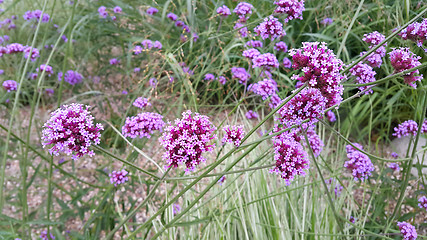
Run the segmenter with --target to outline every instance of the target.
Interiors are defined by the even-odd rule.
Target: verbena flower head
[[[343,88],[341,82],[346,78],[340,72],[343,68],[344,65],[342,61],[336,57],[332,50],[327,48],[326,43],[312,42],[304,42],[302,48],[298,49],[292,49],[288,52],[293,59],[292,67],[295,69],[301,69],[303,73],[302,77],[298,75],[293,75],[292,79],[300,81],[303,83],[307,82],[309,87],[316,88],[320,90],[323,96],[327,98],[327,107],[330,107],[336,104],[340,104],[342,100]]]
[[[158,130],[162,130],[165,124],[163,120],[163,116],[157,113],[148,112],[144,112],[137,115],[138,116],[127,117],[124,125],[122,128],[122,133],[125,137],[136,138],[136,137],[143,138],[143,137],[150,138],[154,131]]]
[[[115,58],[113,58],[109,60],[110,65],[118,65],[120,62],[121,61]]]
[[[138,97],[138,98],[134,100],[136,101],[134,101],[133,106],[137,107],[141,109],[143,109],[148,106],[151,106],[151,103],[149,103],[147,98]]]
[[[376,73],[373,69],[372,67],[367,64],[360,62],[359,63],[349,70],[351,74],[351,75],[356,77],[356,82],[359,84],[363,84],[373,82],[376,80],[375,77]],[[370,89],[368,90],[363,93],[368,94],[374,93],[373,92],[371,88],[373,87],[371,86],[362,86],[357,88],[362,91],[363,91],[368,88]]]
[[[395,162],[388,163],[388,168],[392,169],[394,171],[399,171],[400,169],[400,168],[399,164]]]
[[[327,101],[325,97],[321,93],[319,89],[313,88],[304,89],[282,107],[278,112],[281,117],[280,120],[283,125],[289,127],[296,124],[302,124],[303,121],[307,119],[310,120],[306,123],[303,123],[303,128],[306,128],[311,125],[318,121],[317,118],[323,116],[323,113],[326,108]]]
[[[366,42],[372,46],[378,45],[381,42],[385,40],[385,36],[382,34],[376,31],[366,34],[364,34],[364,36],[362,40]],[[387,43],[383,45],[386,46],[387,46]]]
[[[225,132],[224,136],[222,140],[223,143],[232,143],[237,147],[241,144],[241,140],[242,140],[245,134],[245,132],[243,128],[243,125],[235,125],[231,126],[229,125],[225,125],[227,126],[223,127],[223,131]]]
[[[396,158],[398,158],[398,154],[396,152],[392,152],[391,155],[391,157]]]
[[[218,180],[217,184],[218,183],[221,187],[222,185],[225,181],[226,180],[226,176],[224,175]]]
[[[316,132],[314,128],[314,126],[312,126],[308,128],[306,132],[308,140],[309,145],[312,150],[315,157],[319,156],[322,150],[323,150],[324,144],[320,137]],[[300,137],[302,138],[301,140],[303,144],[304,147],[308,147],[306,142],[305,137]]]
[[[65,105],[51,113],[50,119],[44,124],[41,136],[43,148],[49,145],[53,145],[49,151],[53,155],[58,156],[61,152],[70,155],[74,152],[73,159],[77,160],[81,157],[87,154],[91,157],[95,155],[94,151],[88,149],[92,145],[97,145],[100,143],[101,131],[103,130],[103,126],[99,123],[95,124],[93,122],[94,117],[88,112],[89,106],[85,106],[81,104],[73,103],[69,105]]]
[[[291,60],[285,57],[283,60],[283,66],[286,68],[291,68],[292,67],[292,63]]]
[[[405,29],[400,33],[399,34],[402,38],[402,39],[406,40],[408,39],[413,41],[416,42],[419,47],[423,46],[424,41],[427,41],[427,18],[425,18],[420,22],[415,22],[411,24]]]
[[[107,18],[108,14],[107,10],[106,12],[106,7],[104,6],[100,6],[98,9],[99,16],[103,18]]]
[[[217,77],[217,80],[223,85],[225,85],[227,80],[226,79],[224,76],[221,76]]]
[[[112,185],[113,183],[116,188],[117,186],[118,185],[123,184],[129,180],[127,176],[128,174],[128,172],[124,169],[120,170],[122,171],[112,171],[109,175],[110,179],[110,182]]]
[[[279,67],[279,63],[275,55],[270,53],[264,53],[266,54],[261,54],[257,56],[252,59],[253,64],[252,66],[253,68],[260,67],[264,67],[268,69],[268,68],[272,67],[277,68]]]
[[[37,48],[33,48],[30,46],[26,46],[24,50],[24,58],[30,58],[31,61],[35,61],[39,56],[40,58],[39,50]]]
[[[283,52],[287,52],[288,50],[287,44],[285,42],[281,41],[279,42],[277,42],[274,47],[274,50]]]
[[[343,189],[343,186],[335,179],[334,178],[330,178],[330,179],[325,180],[325,182],[330,192],[332,187],[334,190],[335,195],[335,199],[336,199],[340,196]]]
[[[425,119],[421,127],[421,133],[424,134],[422,133],[427,133],[427,119]]]
[[[152,15],[156,14],[158,11],[158,9],[153,7],[151,7],[147,9],[146,12],[147,14]]]
[[[12,80],[7,80],[5,81],[4,81],[2,85],[4,89],[8,92],[15,91],[17,91],[18,85],[18,83],[16,81]]]
[[[36,69],[36,71],[42,73],[44,70],[48,76],[52,76],[50,75],[54,74],[53,68],[51,66],[43,64],[42,64],[39,66],[40,67]]]
[[[173,21],[175,21],[179,18],[178,17],[176,14],[172,13],[168,13],[167,16],[167,18]]]
[[[69,83],[70,85],[74,85],[82,82],[83,77],[80,73],[76,72],[78,71],[68,70],[65,74],[64,78],[65,82]],[[58,74],[58,81],[61,81],[64,73],[60,72]]]
[[[252,4],[245,2],[240,2],[233,11],[237,15],[238,15],[241,20],[242,21],[246,21],[246,16],[252,14],[252,10],[253,6]]]
[[[250,47],[256,48],[257,47],[261,48],[263,47],[263,43],[261,41],[255,40],[251,40],[247,42],[246,41],[245,46]]]
[[[281,176],[285,181],[286,185],[290,185],[290,182],[294,180],[297,175],[305,176],[305,172],[309,167],[309,161],[307,153],[304,150],[301,144],[294,139],[290,133],[284,133],[275,138],[274,144],[274,160],[276,161],[276,165],[274,169],[270,170],[271,173],[275,173]]]
[[[417,237],[417,233],[415,227],[409,223],[405,222],[398,222],[397,225],[398,226],[400,231],[402,235],[404,240],[415,240]]]
[[[176,27],[181,27],[185,25],[186,24],[182,21],[176,21],[175,24]]]
[[[179,213],[180,211],[181,213],[181,207],[178,203],[174,203],[173,206],[173,214],[175,215]]]
[[[400,124],[396,127],[394,128],[394,132],[392,135],[398,138],[399,138],[413,134],[411,135],[415,136],[417,133],[418,129],[418,125],[415,121],[411,120],[408,120]]]
[[[4,53],[10,54],[19,53],[24,51],[26,47],[25,48],[22,44],[18,43],[11,43],[6,46],[6,51]]]
[[[166,151],[162,158],[166,159],[167,167],[177,167],[180,165],[186,165],[186,171],[193,171],[197,165],[207,160],[201,155],[206,152],[212,152],[216,145],[210,143],[211,141],[216,138],[215,130],[216,130],[215,126],[210,122],[208,117],[197,113],[193,113],[189,110],[181,114],[183,115],[181,119],[176,119],[173,125],[171,124],[165,128],[164,132],[160,140],[161,145],[165,148]]]
[[[305,9],[304,4],[304,0],[277,0],[273,3],[277,6],[275,10],[276,13],[287,14],[286,19],[285,17],[285,22],[288,22],[289,20],[298,19],[303,19],[302,17],[302,13]]]
[[[34,18],[36,21],[40,21],[40,20],[45,23],[49,22],[50,17],[49,14],[45,13],[43,15],[41,10],[35,10],[33,11],[27,11],[23,16],[24,20],[29,21],[33,20]]]
[[[250,49],[244,50],[242,54],[242,56],[243,56],[247,58],[252,59],[260,55],[260,52],[256,49],[252,48]]]
[[[357,180],[363,181],[367,179],[368,177],[372,175],[371,171],[374,171],[374,167],[370,159],[367,155],[362,153],[354,148],[350,145],[347,145],[346,147],[347,153],[347,157],[350,159],[344,163],[344,167],[345,167],[351,170],[355,181],[359,181]],[[355,144],[358,148],[363,150],[363,147],[359,144]]]
[[[265,40],[265,39],[269,38],[273,40],[282,36],[286,35],[285,30],[284,32],[282,23],[280,23],[278,19],[272,16],[270,16],[266,18],[265,17],[264,21],[254,28],[254,32],[263,39]]]
[[[272,79],[267,78],[254,84],[250,84],[252,85],[248,86],[248,90],[252,91],[256,94],[262,97],[263,100],[265,100],[270,97],[276,94],[278,89],[277,88],[277,82]]]
[[[397,49],[393,49],[393,51],[389,53],[390,57],[390,60],[391,64],[395,70],[396,73],[404,71],[418,66],[422,64],[418,61],[422,58],[409,51],[409,48],[399,48]],[[419,74],[419,70],[415,70],[403,76],[404,80],[404,82],[415,88],[416,88],[416,84],[415,83],[416,81],[420,81],[423,79],[423,75]],[[419,76],[415,76],[416,73]]]
[[[233,67],[231,70],[231,72],[233,76],[233,78],[237,78],[241,84],[246,84],[249,79],[250,79],[251,75],[247,72],[245,68],[237,67]]]
[[[249,110],[245,115],[247,119],[255,119],[259,117],[258,113],[251,110]]]
[[[132,50],[135,55],[140,55],[138,54],[142,53],[143,49],[141,46],[137,45],[136,45],[133,50]]]
[[[332,24],[333,23],[333,19],[331,18],[324,18],[320,23],[325,26],[328,25]]]
[[[336,117],[333,111],[331,110],[327,112],[326,115],[328,119],[329,122],[334,122],[336,121]]]
[[[154,47],[154,45],[152,41],[148,39],[146,39],[142,41],[141,44],[144,48],[145,49],[150,49]]]
[[[113,10],[114,13],[121,13],[122,12],[122,8],[118,6],[115,6]]]
[[[427,197],[425,196],[423,196],[418,199],[419,204],[417,205],[421,208],[425,208],[423,209],[427,210]]]
[[[158,84],[158,80],[155,78],[150,78],[149,81],[149,83],[152,88],[156,88]]]
[[[54,240],[55,238],[53,234],[52,233],[48,234],[51,236],[48,236],[47,230],[43,230],[40,234],[40,239],[43,240]]]
[[[47,88],[45,91],[46,95],[49,96],[53,96],[54,94],[54,90],[50,88]]]
[[[161,42],[160,42],[156,40],[153,45],[153,47],[158,49],[162,49],[162,45]]]
[[[239,29],[239,33],[241,37],[248,37],[248,30],[246,26],[239,22],[236,22],[235,27],[234,25],[233,29]]]
[[[209,73],[207,73],[204,78],[204,80],[208,81],[216,79],[215,78],[215,76],[213,74]]]
[[[222,6],[217,8],[216,12],[218,12],[216,13],[223,17],[227,17],[227,16],[231,15],[231,12],[229,8],[225,5]]]

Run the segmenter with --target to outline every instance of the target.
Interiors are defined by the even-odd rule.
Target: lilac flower
[[[178,203],[174,203],[173,206],[173,214],[175,215],[179,213],[180,211],[181,213],[181,207]]]
[[[247,27],[246,27],[241,23],[240,22],[236,22],[235,27],[234,25],[233,29],[239,29],[239,33],[241,37],[247,37],[248,35],[248,31]]]
[[[421,208],[425,208],[423,209],[427,210],[427,197],[425,196],[423,196],[418,199],[419,204],[417,205]]]
[[[175,21],[179,18],[178,17],[176,14],[172,13],[168,13],[167,16],[167,18],[173,21]]]
[[[158,83],[158,80],[155,78],[150,78],[149,81],[149,83],[152,88],[156,88]]]
[[[251,41],[247,41],[245,44],[245,46],[249,47],[253,47],[253,48],[257,47],[261,48],[263,47],[263,43],[261,41],[255,40],[249,40]]]
[[[24,50],[24,58],[26,58],[26,60],[29,56],[31,61],[35,61],[36,59],[36,58],[40,57],[39,50],[37,48],[33,48],[30,46],[26,46]]]
[[[110,65],[118,65],[120,62],[121,61],[115,58],[113,58],[109,60]]]
[[[52,240],[56,238],[54,236],[51,232],[50,234],[50,238],[48,235],[47,230],[43,230],[40,234],[40,239],[43,240]]]
[[[233,76],[233,78],[235,78],[239,79],[239,83],[244,84],[246,84],[249,79],[250,79],[251,75],[247,72],[245,68],[236,67],[232,67],[231,72]]]
[[[218,180],[217,184],[218,183],[221,187],[222,185],[225,181],[226,180],[226,176],[224,175]]]
[[[240,21],[246,21],[246,15],[248,15],[252,14],[252,11],[253,5],[250,4],[246,2],[240,2],[233,11],[237,15],[240,17],[238,18],[242,20]]]
[[[333,19],[331,18],[324,18],[320,23],[325,26],[328,25],[332,24],[333,23]]]
[[[418,237],[417,236],[416,230],[414,226],[406,222],[398,222],[397,225],[398,226],[401,233],[403,237],[403,240],[414,240]]]
[[[245,58],[253,59],[258,56],[260,55],[260,53],[257,49],[251,48],[250,49],[244,50],[242,54],[242,56],[247,57]]]
[[[398,138],[399,138],[410,135],[411,133],[414,137],[417,133],[418,129],[418,125],[415,121],[411,120],[408,120],[400,124],[396,127],[394,128],[394,132],[392,135]]]
[[[217,77],[217,80],[223,85],[225,85],[226,81],[226,78],[224,76],[221,76]]]
[[[358,84],[362,84],[374,82],[376,80],[375,77],[376,73],[373,69],[372,67],[367,64],[360,62],[352,68],[350,70],[351,75],[356,77],[356,81]],[[373,93],[372,89],[372,86],[362,86],[357,88],[359,88],[359,90],[363,91],[366,89],[370,89],[364,92],[367,94]]]
[[[318,121],[317,118],[322,116],[325,109],[327,101],[325,97],[321,93],[319,89],[313,88],[306,88],[299,93],[282,107],[278,112],[281,117],[281,122],[284,126],[289,127],[296,124],[298,125],[303,124],[303,128],[306,128],[311,125]],[[308,118],[308,123],[301,123]]]
[[[76,71],[69,70],[65,73],[64,80],[71,85],[74,85],[82,82],[83,76],[79,73]],[[60,72],[58,74],[58,81],[61,81],[64,73]]]
[[[5,81],[4,81],[2,85],[4,89],[8,92],[15,91],[17,91],[18,85],[18,83],[16,81],[12,80],[7,80]]]
[[[330,122],[334,122],[336,121],[336,117],[333,111],[331,110],[326,113],[329,123]]]
[[[243,128],[243,125],[237,125],[229,126],[231,125],[226,125],[223,129],[223,130],[225,133],[223,138],[222,141],[223,144],[228,143],[233,143],[236,147],[240,146],[242,140],[245,134],[245,132]]]
[[[323,149],[324,145],[323,141],[321,140],[319,135],[316,132],[314,128],[314,126],[312,126],[308,128],[306,132],[309,145],[312,150],[315,157],[318,157]],[[304,147],[307,147],[307,142],[302,138],[301,140]]]
[[[288,50],[288,48],[285,42],[281,41],[279,42],[277,42],[274,47],[274,50],[278,51],[287,52]]]
[[[266,18],[265,17],[264,22],[260,23],[261,24],[254,28],[254,32],[264,40],[268,38],[272,39],[273,40],[282,36],[286,35],[285,31],[283,29],[283,25],[277,20],[279,19],[272,17],[274,16],[270,16]]]
[[[276,161],[276,165],[274,169],[270,170],[271,173],[275,173],[281,176],[285,181],[285,185],[290,185],[290,182],[294,180],[295,176],[299,175],[304,176],[306,171],[309,167],[309,161],[307,153],[303,149],[302,145],[294,139],[290,133],[285,132],[275,138],[274,145],[274,160]]]
[[[337,104],[340,104],[342,100],[343,88],[341,81],[346,78],[340,72],[343,68],[344,65],[342,61],[337,58],[332,51],[327,48],[326,43],[312,42],[304,42],[302,49],[292,49],[288,52],[293,58],[293,62],[292,67],[295,69],[301,69],[303,73],[302,77],[298,75],[293,75],[291,79],[300,81],[303,83],[307,82],[309,87],[316,88],[320,90],[322,94],[327,100],[327,108]]]
[[[186,24],[182,21],[176,21],[175,24],[176,27],[181,27],[185,25]]]
[[[118,6],[116,6],[115,8],[114,6],[113,12],[116,13],[122,13],[122,8]]]
[[[249,110],[245,115],[247,119],[254,119],[259,117],[257,112],[255,112],[251,110]]]
[[[147,9],[146,12],[147,14],[152,15],[156,14],[158,11],[159,10],[153,7],[151,7]]]
[[[276,94],[278,90],[277,87],[277,82],[272,79],[267,78],[254,84],[250,84],[252,85],[248,86],[248,90],[252,91],[256,94],[262,97],[263,100],[265,100],[270,97]]]
[[[223,17],[227,17],[227,16],[231,15],[230,9],[225,5],[222,6],[217,8],[216,12],[218,12],[216,13]]]
[[[45,89],[45,91],[46,95],[51,97],[52,96],[54,95],[54,90],[50,88],[49,88]]]
[[[137,45],[136,45],[132,51],[133,51],[135,55],[140,55],[138,54],[142,53],[143,49],[141,46]]]
[[[162,157],[166,159],[167,167],[178,167],[178,165],[185,164],[187,172],[195,170],[195,167],[206,160],[202,155],[205,152],[212,152],[215,146],[214,144],[210,144],[211,140],[216,138],[215,130],[216,130],[215,126],[210,122],[208,117],[197,113],[194,114],[189,110],[181,114],[183,118],[175,120],[174,125],[170,124],[165,130],[160,140],[161,145],[165,148],[166,152]]]
[[[370,175],[371,177],[371,172],[374,171],[374,167],[371,161],[367,155],[362,153],[355,149],[350,145],[346,146],[347,153],[347,157],[350,159],[344,163],[344,167],[345,167],[351,170],[355,181],[361,180],[362,181],[366,180]],[[362,146],[358,144],[353,144],[356,145],[358,148],[363,150]]]
[[[161,42],[157,41],[155,41],[153,45],[153,47],[158,49],[162,49],[162,45]]]
[[[277,0],[273,3],[277,6],[275,10],[276,13],[287,14],[286,19],[285,17],[285,22],[288,22],[289,20],[298,19],[303,19],[302,16],[302,12],[305,10],[304,5],[304,0]]]
[[[213,74],[209,73],[205,75],[204,80],[209,81],[210,80],[214,80],[215,78],[215,76]]]
[[[391,155],[391,157],[396,158],[394,159],[398,158],[398,154],[396,152],[392,152]]]
[[[103,18],[107,18],[108,14],[107,10],[106,12],[106,7],[104,6],[100,6],[98,9],[99,16]]]
[[[113,171],[109,174],[110,180],[110,182],[112,185],[113,183],[116,188],[117,186],[118,185],[123,184],[129,180],[129,179],[126,175],[129,173],[124,169],[120,170],[122,171]]]
[[[331,191],[331,187],[333,187],[334,188],[335,198],[336,199],[340,196],[343,189],[343,186],[339,185],[341,184],[333,178],[331,178],[326,180],[325,181],[325,182],[327,185],[329,191]]]
[[[393,51],[389,53],[390,57],[390,60],[391,64],[395,70],[394,72],[396,73],[404,71],[418,66],[422,64],[418,61],[422,58],[409,51],[409,48],[399,48],[397,49],[393,49]],[[404,80],[404,82],[415,88],[416,88],[416,84],[415,83],[416,81],[420,81],[420,83],[423,78],[423,74],[419,74],[419,70],[418,69],[416,70],[403,76]],[[415,76],[416,73],[419,76]]]
[[[133,106],[138,107],[138,108],[143,109],[148,106],[151,106],[151,103],[149,103],[147,98],[138,97],[135,101],[134,100]]]
[[[415,22],[411,24],[405,29],[400,33],[399,34],[402,38],[402,39],[406,40],[408,39],[413,41],[417,43],[417,46],[421,47],[423,43],[427,40],[427,18],[424,18],[422,22]]]
[[[95,155],[94,150],[87,150],[92,144],[97,145],[100,143],[100,139],[101,135],[99,131],[103,130],[103,126],[98,123],[95,126],[93,122],[94,117],[88,112],[89,106],[85,106],[81,104],[73,103],[69,105],[65,105],[51,113],[50,119],[44,124],[42,132],[42,143],[43,147],[53,144],[53,146],[49,151],[51,155],[58,156],[60,152],[70,155],[75,152],[72,158],[76,160],[86,154],[91,157]]]
[[[266,54],[261,54],[257,56],[252,59],[253,65],[252,67],[254,68],[259,67],[266,67],[267,69],[270,67],[278,68],[279,67],[279,63],[277,59],[274,54],[268,53],[264,53]]]
[[[292,63],[291,60],[285,57],[283,60],[283,66],[286,68],[291,68],[292,67]]]
[[[138,67],[137,67],[135,68],[134,69],[134,73],[137,73],[141,71],[142,70]]]
[[[41,72],[45,71],[48,76],[51,76],[54,72],[51,66],[43,64],[42,63],[39,67],[39,68],[36,69],[37,72]]]
[[[165,124],[163,120],[163,116],[157,113],[149,112],[141,112],[137,116],[127,117],[124,125],[122,128],[122,133],[125,137],[136,138],[136,137],[143,138],[143,137],[150,138],[154,131],[159,130],[161,131]]]
[[[399,171],[400,169],[400,167],[398,163],[392,162],[387,164],[388,168],[392,169],[394,171]]]

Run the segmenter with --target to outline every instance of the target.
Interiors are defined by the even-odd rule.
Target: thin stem
[[[338,59],[345,45],[345,43],[347,39],[353,25],[356,20],[363,5],[364,1],[365,0],[361,0],[355,14],[354,15],[352,20],[346,32],[340,45],[340,47],[337,53],[337,57]]]

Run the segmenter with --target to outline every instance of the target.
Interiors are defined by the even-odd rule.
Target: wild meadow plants
[[[403,239],[407,240],[427,238],[427,199],[426,180],[427,92],[425,76],[427,45],[427,5],[421,1],[331,1],[327,0],[221,1],[122,1],[2,0],[0,4],[0,159],[0,239]],[[404,151],[398,151],[392,143],[408,138]]]

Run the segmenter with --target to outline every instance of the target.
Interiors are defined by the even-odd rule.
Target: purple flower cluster
[[[223,129],[223,130],[225,133],[223,138],[222,141],[224,144],[228,142],[228,143],[232,143],[237,147],[241,144],[241,140],[242,140],[245,134],[245,132],[243,128],[243,125],[237,125],[229,126],[231,125],[226,125]]]
[[[327,112],[326,115],[328,119],[329,122],[334,122],[336,121],[336,117],[333,111],[331,110]]]
[[[77,71],[69,70],[68,70],[63,77],[63,73],[61,72],[58,73],[58,81],[61,81],[64,76],[65,83],[66,82],[70,84],[70,85],[74,85],[82,82],[83,76],[79,73]]]
[[[279,63],[275,55],[271,53],[264,53],[266,54],[261,54],[257,56],[252,59],[253,64],[252,66],[253,68],[260,67],[264,67],[267,69],[269,69],[271,67],[277,68],[279,67]]]
[[[124,125],[122,128],[122,133],[125,137],[136,138],[136,137],[143,138],[143,137],[150,138],[154,131],[159,130],[163,128],[165,124],[163,120],[163,116],[157,113],[148,112],[144,112],[137,115],[138,116],[127,117]]]
[[[427,197],[425,196],[423,196],[418,199],[419,204],[417,205],[421,208],[425,208],[423,209],[427,210]]]
[[[400,124],[396,127],[394,128],[394,132],[392,135],[398,138],[399,138],[413,134],[411,135],[415,136],[417,133],[418,129],[418,125],[415,121],[411,120],[408,120]]]
[[[250,47],[257,48],[255,47],[261,48],[263,47],[263,43],[261,41],[255,40],[250,40],[246,42],[245,45],[246,47]]]
[[[277,6],[275,10],[276,13],[284,14],[288,14],[287,15],[284,21],[287,22],[290,20],[297,19],[303,19],[302,17],[302,13],[305,9],[304,4],[304,0],[277,0],[273,3]]]
[[[152,88],[156,88],[158,84],[158,80],[157,79],[153,77],[154,78],[150,78],[149,80],[149,84]]]
[[[375,77],[376,73],[373,69],[372,67],[367,64],[360,62],[352,68],[350,70],[351,75],[356,77],[356,81],[358,84],[362,84],[374,82],[376,80]],[[366,91],[365,90],[365,94],[369,94],[373,93],[372,89],[372,86],[362,86],[358,88],[360,89],[359,90],[363,91],[368,88],[370,89]]]
[[[2,44],[9,41],[10,39],[8,35],[3,35],[5,36],[0,36],[0,44]]]
[[[292,67],[292,63],[291,60],[285,57],[283,60],[283,66],[286,68],[291,68]]]
[[[178,19],[178,16],[176,14],[172,13],[168,13],[167,16],[167,18],[174,22]]]
[[[350,159],[344,163],[344,167],[345,167],[351,170],[355,181],[361,180],[362,181],[366,180],[370,175],[371,177],[371,172],[374,171],[374,167],[370,159],[367,155],[362,153],[354,148],[353,147],[352,145],[347,145],[346,147],[347,153],[347,157]],[[355,144],[358,148],[363,150],[363,147],[359,144],[355,143]]]
[[[237,15],[239,16],[239,20],[243,22],[246,22],[247,18],[247,14],[248,15],[252,14],[252,11],[253,5],[250,4],[246,2],[240,2],[233,11]]]
[[[260,55],[260,53],[257,49],[253,48],[249,48],[251,49],[244,50],[242,54],[242,56],[247,58],[251,59],[251,60]]]
[[[416,230],[414,226],[406,222],[398,222],[397,225],[398,226],[401,233],[403,237],[403,240],[414,240],[417,238],[417,234]]]
[[[68,155],[75,153],[72,158],[76,160],[84,155],[94,156],[95,154],[93,150],[87,150],[92,144],[97,145],[100,143],[100,139],[101,135],[99,131],[103,130],[103,126],[99,123],[95,124],[93,122],[94,117],[88,112],[89,106],[85,106],[81,104],[73,103],[69,105],[65,105],[51,113],[50,119],[44,124],[41,138],[43,147],[53,144],[53,147],[49,150],[50,154],[57,156],[62,152]]]
[[[232,67],[231,70],[231,72],[233,76],[233,78],[237,78],[241,84],[246,84],[250,78],[251,76],[246,70],[245,68],[237,67]]]
[[[107,18],[108,17],[108,13],[105,6],[100,6],[98,9],[99,16],[103,18]]]
[[[223,17],[227,17],[227,16],[231,15],[231,12],[229,8],[225,5],[218,7],[216,11],[217,13],[218,14]]]
[[[113,12],[116,13],[122,13],[122,8],[118,6],[116,6],[113,8]]]
[[[255,119],[259,117],[257,112],[255,112],[251,110],[249,110],[245,115],[247,119]]]
[[[12,18],[6,18],[5,20],[1,21],[0,22],[0,28],[4,27],[2,26],[4,25],[8,25],[7,29],[9,30],[17,28],[15,27],[17,26],[13,23],[12,19],[16,19],[18,18],[14,15],[13,14]]]
[[[115,58],[113,58],[109,60],[110,65],[118,65],[120,62],[121,61]]]
[[[29,21],[33,20],[34,18],[36,21],[40,21],[41,18],[41,22],[45,23],[49,22],[50,17],[49,14],[45,13],[43,13],[43,15],[41,10],[36,10],[32,11],[27,11],[23,16],[24,20]]]
[[[239,29],[239,33],[241,37],[247,37],[248,35],[248,30],[246,26],[239,22],[236,22],[236,23],[233,29]]]
[[[299,175],[304,176],[306,171],[309,167],[309,161],[307,153],[304,150],[302,145],[297,141],[294,138],[290,133],[284,133],[275,138],[274,145],[274,160],[276,161],[276,165],[274,169],[270,170],[271,173],[275,173],[281,176],[285,181],[286,185],[290,185],[290,182],[294,180],[295,176]]]
[[[320,23],[325,26],[328,25],[332,24],[333,23],[333,19],[331,18],[324,18]]]
[[[208,73],[206,74],[205,75],[204,80],[208,81],[216,79],[215,78],[215,76],[213,74],[209,73]]]
[[[306,128],[311,125],[318,121],[317,118],[323,116],[323,112],[325,111],[327,101],[325,97],[321,93],[319,89],[313,88],[304,89],[282,107],[278,112],[281,117],[280,120],[283,125],[287,127],[291,127],[293,125],[298,125],[303,124],[303,128]],[[308,118],[308,123],[301,123]]]
[[[366,58],[367,64],[371,66],[371,67],[375,67],[379,68],[381,66],[382,62],[382,57],[386,56],[386,51],[385,46],[387,46],[387,43],[386,43],[380,47],[374,52]],[[385,36],[376,31],[373,32],[368,34],[364,34],[364,38],[362,40],[368,43],[369,45],[369,49],[373,48],[374,47],[384,40],[385,40]],[[360,53],[360,56],[364,56],[366,53],[366,51]]]
[[[331,178],[326,180],[325,181],[325,182],[327,185],[329,191],[331,191],[331,187],[333,187],[334,188],[335,198],[336,199],[340,196],[343,189],[343,185],[342,187],[341,184],[333,178]]]
[[[319,156],[322,150],[323,150],[324,144],[320,137],[316,132],[314,128],[314,125],[313,125],[309,127],[306,132],[307,136],[308,142],[312,150],[315,157]],[[304,147],[307,147],[307,143],[303,137],[302,140],[301,138]]]
[[[109,174],[110,180],[110,182],[112,185],[113,183],[116,188],[117,186],[118,185],[123,184],[129,180],[127,176],[128,172],[124,169],[120,170],[122,171],[113,171]]]
[[[7,92],[16,91],[18,87],[18,83],[16,81],[12,80],[8,80],[4,81],[2,85],[3,87]]]
[[[143,109],[148,106],[151,106],[151,103],[149,103],[147,98],[138,97],[133,103],[133,106],[137,107],[141,109]]]
[[[280,23],[278,19],[272,16],[270,16],[266,18],[265,17],[264,21],[254,28],[254,32],[255,32],[257,36],[262,36],[260,37],[264,40],[268,38],[272,40],[279,38],[282,36],[286,35],[285,30],[284,32],[282,23]]]
[[[418,66],[422,64],[418,61],[422,58],[409,51],[409,48],[399,48],[397,49],[393,49],[393,51],[389,53],[390,57],[390,60],[391,64],[395,70],[396,73],[404,71]],[[403,76],[404,80],[404,82],[415,88],[416,88],[416,84],[415,83],[416,81],[420,81],[423,79],[423,75],[419,74],[419,70],[415,70]],[[415,76],[416,73],[419,76]]]
[[[30,60],[34,62],[39,56],[40,58],[39,50],[37,48],[33,48],[30,46],[26,46],[24,50],[24,58],[30,58]]]
[[[265,100],[270,97],[277,94],[278,89],[277,88],[277,82],[272,79],[267,78],[254,84],[250,84],[252,85],[248,86],[248,90],[252,91],[256,94],[262,97],[263,100]]]
[[[153,7],[149,7],[146,11],[147,14],[149,15],[153,15],[157,13],[158,13],[158,9]]]
[[[48,235],[47,230],[43,230],[40,234],[40,239],[43,240],[54,240],[55,238],[53,234],[51,232],[50,234],[50,238]]]
[[[274,47],[274,50],[278,51],[287,52],[288,50],[287,44],[285,42],[281,41],[279,42],[277,42]]]
[[[400,169],[400,167],[398,163],[392,162],[387,164],[388,168],[392,169],[394,171],[399,171]]]
[[[300,81],[303,83],[307,82],[310,87],[319,89],[324,97],[327,99],[327,108],[337,104],[339,105],[342,101],[343,87],[340,82],[346,78],[340,72],[343,68],[344,65],[342,61],[336,57],[332,51],[327,48],[326,43],[312,42],[304,42],[302,49],[292,49],[288,52],[293,58],[293,62],[292,67],[295,69],[301,69],[303,73],[303,76],[293,75],[292,79]]]
[[[224,76],[221,76],[217,77],[217,80],[223,85],[227,84],[226,83],[226,78]]]
[[[41,72],[45,71],[48,76],[52,76],[50,75],[54,74],[53,68],[51,66],[43,64],[42,63],[39,67],[39,68],[36,69],[37,72]]]
[[[189,110],[181,114],[183,118],[175,120],[174,125],[171,124],[167,126],[160,140],[161,145],[165,148],[166,152],[164,153],[163,158],[166,159],[167,167],[177,167],[181,164],[185,164],[187,172],[195,170],[195,167],[206,160],[202,155],[205,152],[211,152],[215,148],[215,144],[210,144],[211,140],[216,138],[215,130],[216,130],[215,126],[210,122],[208,117],[197,113],[194,114]]]
[[[406,40],[408,39],[413,41],[417,43],[417,46],[421,47],[423,43],[427,40],[427,18],[424,18],[422,22],[415,22],[411,24],[399,34],[402,38],[402,39]]]

